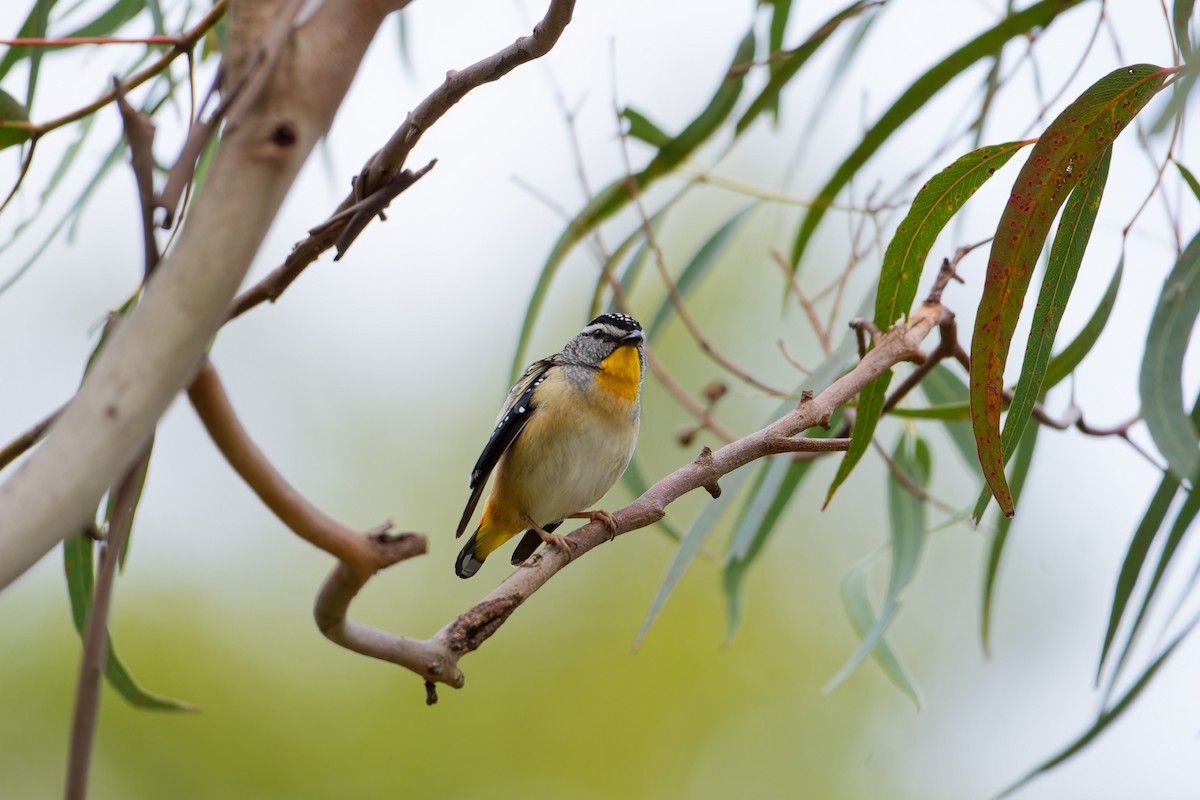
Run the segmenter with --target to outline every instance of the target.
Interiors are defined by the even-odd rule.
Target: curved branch
[[[609,529],[601,522],[590,522],[569,535],[574,545],[570,558],[554,547],[536,554],[476,604],[426,640],[418,640],[356,625],[345,618],[349,604],[366,581],[350,574],[342,564],[335,569],[317,596],[315,613],[319,628],[333,641],[356,652],[401,665],[426,679],[427,702],[436,702],[435,682],[461,688],[466,681],[458,665],[460,658],[483,644],[525,600],[537,591],[565,566],[611,538]],[[899,362],[925,360],[920,345],[932,330],[953,315],[936,301],[926,301],[906,322],[896,324],[854,368],[815,397],[806,392],[797,407],[775,423],[713,451],[705,447],[696,459],[657,482],[632,503],[612,513],[617,536],[643,528],[664,518],[667,506],[685,494],[702,487],[717,495],[719,479],[740,467],[763,457],[802,450],[834,450],[847,448],[849,440],[809,440],[796,438],[799,433],[816,426],[827,427],[834,412],[852,399],[875,378]]]
[[[297,535],[345,563],[353,574],[365,580],[378,570],[396,562],[388,544],[396,539],[388,534],[391,524],[387,523],[367,533],[352,528],[330,517],[311,503],[280,474],[252,440],[238,419],[215,368],[206,360],[188,391],[188,396],[211,438],[231,466],[275,515]],[[417,536],[423,552],[425,539]]]
[[[272,15],[286,4],[263,2],[233,5],[228,64],[244,64],[248,70],[229,70],[234,87],[256,69],[269,72],[260,94],[222,139],[206,181],[175,246],[147,283],[144,297],[113,336],[86,377],[76,397],[51,428],[46,441],[0,487],[0,589],[6,586],[88,519],[106,488],[114,483],[144,447],[162,413],[181,389],[192,381],[217,330],[227,317],[230,302],[307,156],[329,126],[378,27],[389,12],[404,4],[404,0],[325,0],[308,19],[278,27]],[[271,30],[279,30],[289,41],[272,64],[255,58]]]

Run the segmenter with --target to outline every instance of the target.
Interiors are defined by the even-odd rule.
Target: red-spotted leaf
[[[1058,328],[1080,269],[1106,184],[1112,149],[1110,145],[1093,161],[1081,182],[1070,194],[1055,235],[1039,293],[1027,342],[1020,378],[1016,386],[1001,436],[1001,445],[1006,464],[1029,421],[1035,404],[1041,397]],[[984,489],[972,514],[975,519],[980,519],[990,499],[990,493]]]
[[[972,340],[970,394],[972,425],[983,473],[1004,514],[1011,517],[1015,508],[1004,473],[1004,459],[1000,436],[1000,420],[1005,365],[1011,341],[1035,265],[1058,210],[1097,158],[1164,84],[1171,71],[1146,63],[1116,70],[1090,87],[1055,119],[1040,138],[1020,172],[997,227]]]
[[[900,318],[908,314],[915,299],[926,259],[942,229],[980,187],[1022,147],[1032,144],[1032,140],[984,147],[962,156],[928,181],[919,192],[888,246],[883,259],[880,281],[876,297],[874,321],[877,327],[885,331]],[[868,449],[884,407],[886,391],[892,375],[890,369],[866,387],[860,395],[852,442],[841,462],[827,494],[826,506]]]
[[[1019,150],[1036,140],[1028,140],[983,147],[962,156],[928,181],[918,193],[885,252],[876,299],[874,322],[882,330],[886,330],[903,315],[908,313],[914,301],[926,259],[942,229],[976,191]]]

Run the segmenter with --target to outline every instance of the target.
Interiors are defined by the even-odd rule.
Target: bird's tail
[[[479,526],[466,542],[456,561],[456,574],[461,578],[469,578],[477,572],[488,555],[514,536],[521,529],[511,530],[490,520],[486,510]]]
[[[460,552],[455,564],[456,574],[461,578],[468,578],[474,575],[482,565],[486,554],[476,555],[476,547],[478,534],[478,530],[469,537],[469,538]]]

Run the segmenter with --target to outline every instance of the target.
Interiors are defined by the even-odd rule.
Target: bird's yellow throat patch
[[[637,346],[627,345],[618,348],[602,362],[597,378],[599,385],[612,394],[630,403],[636,402],[641,376],[641,366]]]

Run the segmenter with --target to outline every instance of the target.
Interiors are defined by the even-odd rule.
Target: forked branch
[[[319,628],[332,640],[354,651],[404,666],[425,679],[428,702],[436,702],[436,682],[459,688],[466,682],[458,663],[462,656],[478,648],[499,629],[512,613],[562,569],[611,537],[604,524],[592,521],[570,534],[572,556],[552,548],[533,556],[481,600],[428,639],[417,640],[361,626],[346,619],[349,603],[367,581],[339,563],[317,596],[315,613]],[[734,470],[760,458],[789,452],[845,450],[849,439],[810,439],[797,436],[812,427],[827,427],[834,412],[854,398],[872,380],[899,362],[923,360],[921,344],[931,331],[952,315],[937,302],[926,302],[904,323],[895,325],[852,370],[815,396],[806,392],[798,406],[775,423],[713,451],[705,447],[695,459],[656,483],[636,500],[613,513],[617,536],[641,529],[663,519],[670,504],[687,493],[703,487],[716,497],[720,479]]]

